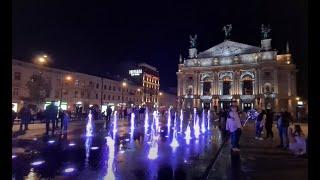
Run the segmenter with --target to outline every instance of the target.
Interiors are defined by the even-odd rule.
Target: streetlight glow
[[[127,85],[126,81],[125,83],[124,81],[122,84],[123,87],[126,87]]]
[[[66,80],[70,81],[71,79],[72,81],[72,77],[70,76],[66,76]]]
[[[300,99],[300,97],[296,97],[296,100],[299,101]]]
[[[160,92],[159,95],[162,96],[162,92]]]

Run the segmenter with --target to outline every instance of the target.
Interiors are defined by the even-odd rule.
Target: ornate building
[[[268,36],[269,29],[262,26],[262,34],[261,47],[257,47],[228,40],[232,26],[230,25],[224,27],[226,39],[225,41],[205,51],[198,53],[195,45],[196,37],[190,37],[191,46],[189,50],[189,58],[182,60],[181,55],[177,73],[178,83],[178,108],[202,108],[218,110],[229,107],[233,101],[238,103],[240,109],[261,108],[271,108],[276,111],[280,111],[281,107],[293,112],[295,111],[296,101],[295,102],[296,92],[296,66],[291,63],[292,59],[287,44],[287,54],[278,55],[276,50],[272,50],[271,45],[271,40]]]

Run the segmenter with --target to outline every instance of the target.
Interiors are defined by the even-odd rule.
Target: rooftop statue
[[[225,25],[222,30],[224,31],[225,35],[225,39],[229,39],[231,34],[230,31],[231,33],[232,28],[232,24],[228,24],[230,25]]]
[[[193,38],[190,34],[190,42],[189,40],[190,44],[190,48],[196,48],[196,47],[197,33]]]
[[[271,30],[270,25],[266,26],[268,27],[264,26],[264,23],[263,25],[262,23],[261,28],[262,39],[268,39],[269,38],[269,34]]]

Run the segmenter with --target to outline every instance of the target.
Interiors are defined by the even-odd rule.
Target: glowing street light
[[[300,97],[296,97],[296,100],[299,101],[300,99]]]
[[[159,95],[162,96],[163,94],[164,93],[160,92]]]
[[[122,82],[122,86],[125,87],[127,86],[127,83],[126,82]]]
[[[64,81],[68,82],[69,80],[69,82],[73,79],[72,76],[68,75],[67,76],[66,75],[62,81],[61,87],[60,98],[59,109],[60,111],[61,106],[63,93],[63,89]]]
[[[46,64],[47,62],[48,64],[48,60],[49,60],[47,55],[39,55],[41,56],[37,56],[35,59],[35,63],[42,65]]]

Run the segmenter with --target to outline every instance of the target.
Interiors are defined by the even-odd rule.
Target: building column
[[[291,97],[292,96],[291,87],[291,81],[290,72],[286,73],[289,75],[287,75],[288,79],[288,96]]]
[[[277,95],[278,93],[278,77],[277,68],[274,72],[274,91]]]

